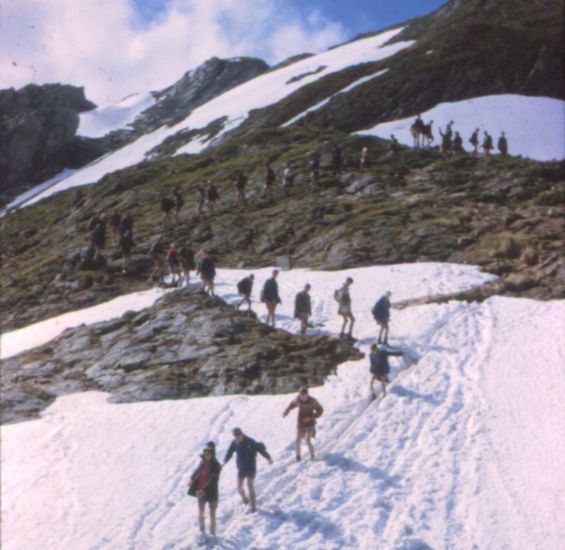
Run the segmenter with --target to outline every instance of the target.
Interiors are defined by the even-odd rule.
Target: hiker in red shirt
[[[315,437],[316,433],[316,421],[323,413],[323,409],[320,403],[314,398],[309,395],[307,387],[302,387],[299,392],[298,396],[292,401],[284,412],[282,417],[286,417],[291,410],[298,407],[297,430],[297,435],[295,444],[296,456],[297,461],[301,461],[301,440],[305,438],[310,453],[311,459],[315,459],[315,453],[311,439]]]

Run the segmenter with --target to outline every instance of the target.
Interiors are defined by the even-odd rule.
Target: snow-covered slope
[[[464,148],[472,150],[467,140],[477,127],[481,130],[480,141],[484,130],[488,131],[496,140],[504,130],[509,141],[509,152],[513,155],[518,155],[542,161],[565,158],[565,101],[542,97],[529,97],[517,95],[505,94],[475,98],[454,103],[442,103],[421,115],[426,123],[433,119],[435,145],[441,143],[441,137],[438,132],[438,128],[444,130],[449,121],[454,120],[453,130],[459,131],[464,140]],[[387,139],[393,133],[402,144],[413,145],[413,139],[410,133],[410,127],[414,121],[414,117],[383,123],[358,133],[362,135],[372,135]]]
[[[95,182],[110,172],[130,166],[144,160],[147,153],[166,139],[184,129],[198,129],[203,128],[220,117],[228,117],[224,131],[237,127],[245,120],[252,109],[258,109],[277,102],[304,86],[332,73],[337,72],[351,65],[384,59],[393,55],[411,45],[413,41],[402,41],[389,45],[384,45],[404,29],[398,28],[368,38],[350,43],[260,76],[232,89],[194,110],[186,119],[171,127],[163,127],[112,153],[98,160],[39,194],[23,205],[29,205],[55,193],[77,186]],[[204,149],[208,143],[199,139],[198,146],[188,144],[188,152],[197,153]],[[178,152],[187,152],[186,148]]]
[[[564,506],[565,407],[562,397],[565,386],[565,347],[560,337],[565,327],[564,302],[539,303],[527,300],[494,298],[482,304],[452,303],[414,307],[393,312],[392,341],[421,358],[416,365],[393,359],[393,383],[387,397],[369,405],[367,360],[343,364],[324,386],[312,391],[325,407],[316,438],[319,461],[296,464],[293,459],[294,419],[280,417],[291,396],[233,396],[169,402],[111,405],[101,393],[76,394],[57,400],[40,420],[2,427],[2,549],[192,549],[196,530],[196,501],[186,496],[186,484],[205,442],[214,439],[222,456],[237,425],[265,443],[276,461],[272,467],[261,461],[258,479],[259,513],[247,516],[235,492],[235,468],[232,460],[221,477],[219,517],[220,547],[254,549],[432,549],[489,548],[506,549],[559,548],[565,528],[561,511]],[[353,273],[353,301],[361,350],[366,351],[377,330],[369,312],[375,296],[390,288],[396,300],[479,284],[479,273],[464,266],[421,265],[370,268],[336,273],[284,272],[279,276],[284,303],[278,319],[281,327],[296,330],[296,323],[289,314],[293,295],[308,280],[312,285],[314,321],[324,322],[323,332],[335,333],[340,329],[331,290]],[[221,272],[219,291],[229,300],[235,300],[234,284],[240,272]],[[256,271],[261,281],[267,274]]]
[[[106,105],[93,110],[81,113],[79,126],[77,134],[81,136],[95,138],[102,137],[112,131],[126,128],[142,112],[155,103],[155,97],[150,93],[134,94],[125,98],[119,103],[115,105]]]

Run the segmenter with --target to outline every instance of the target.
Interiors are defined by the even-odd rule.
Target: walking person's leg
[[[245,505],[249,502],[249,501],[244,489],[243,484],[245,477],[238,474],[237,483],[237,489]]]
[[[205,531],[205,501],[203,497],[198,497],[199,514],[198,518],[199,522],[199,527],[201,532],[204,533]]]
[[[209,503],[210,519],[210,534],[214,536],[216,535],[216,517],[217,505],[217,501],[210,501]]]
[[[306,435],[306,442],[310,453],[311,459],[314,459],[315,457],[315,451],[311,440],[312,434],[313,433],[309,432]]]
[[[254,488],[254,478],[252,477],[248,477],[247,480],[248,489],[251,508],[251,511],[254,512],[256,511],[256,496]]]
[[[297,461],[300,461],[301,457],[301,442],[302,436],[300,431],[298,428],[295,443],[295,449],[296,457]]]

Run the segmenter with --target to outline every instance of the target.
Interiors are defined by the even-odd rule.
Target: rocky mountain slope
[[[360,352],[344,341],[324,336],[295,336],[283,331],[277,331],[259,322],[253,312],[239,312],[218,298],[210,298],[198,290],[185,289],[166,295],[152,307],[139,313],[128,312],[120,318],[86,327],[68,330],[62,336],[48,344],[2,362],[1,377],[2,392],[1,423],[12,422],[35,416],[58,396],[80,391],[95,390],[111,393],[113,402],[129,402],[143,400],[176,399],[209,395],[221,395],[237,393],[289,393],[304,384],[318,385],[343,361],[364,357]]]

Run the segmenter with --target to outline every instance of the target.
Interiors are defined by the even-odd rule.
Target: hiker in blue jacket
[[[376,399],[376,394],[374,388],[374,384],[375,380],[380,380],[383,396],[386,396],[386,387],[390,380],[389,381],[390,366],[388,360],[388,356],[400,356],[404,355],[403,352],[390,350],[383,345],[372,344],[371,348],[371,352],[369,356],[370,362],[370,371],[371,375],[370,386],[371,399]]]
[[[388,338],[390,315],[391,302],[390,301],[391,292],[387,291],[375,304],[372,310],[373,317],[374,317],[377,324],[380,328],[377,344],[383,343],[388,345]]]
[[[237,489],[245,505],[250,503],[252,512],[256,512],[256,496],[254,488],[254,480],[256,473],[256,461],[257,453],[261,454],[272,465],[273,461],[264,444],[256,441],[244,434],[240,428],[235,428],[233,431],[234,440],[231,444],[226,453],[223,464],[224,466],[231,458],[235,451],[238,476]],[[243,484],[245,478],[247,478],[247,482],[249,498],[246,496]]]

